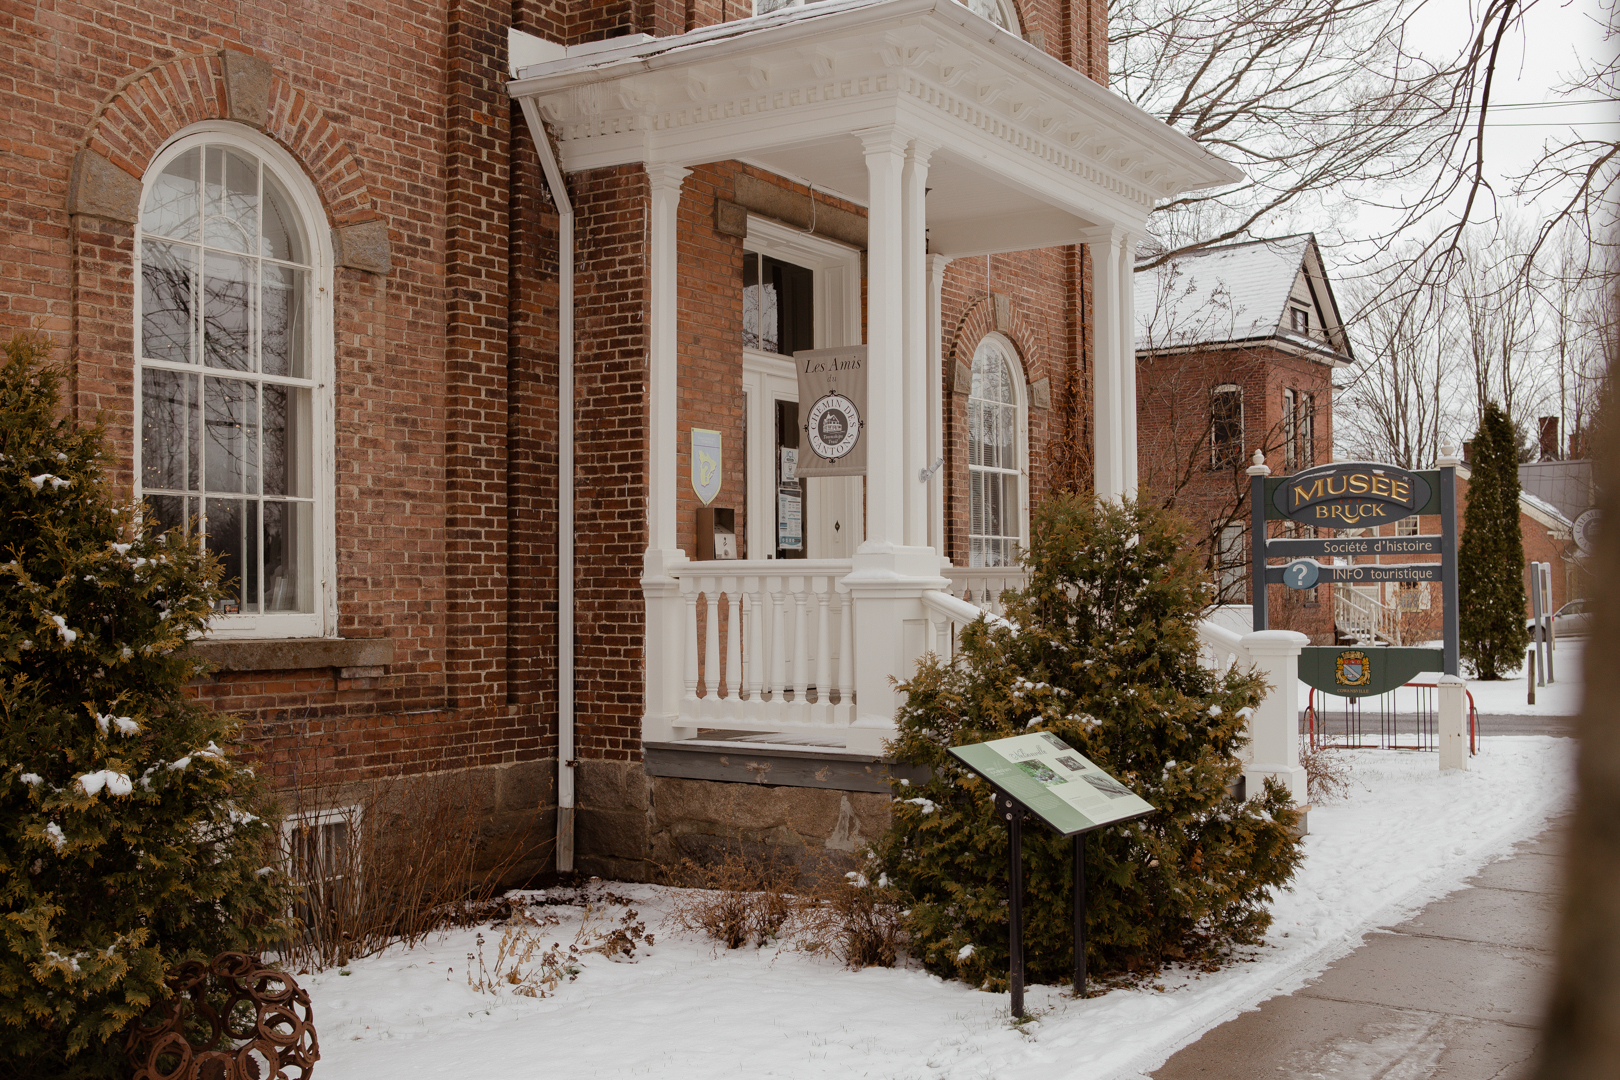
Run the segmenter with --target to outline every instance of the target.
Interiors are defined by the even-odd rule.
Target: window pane
[[[145,488],[186,490],[187,433],[190,427],[189,412],[195,402],[188,402],[187,385],[195,377],[182,373],[148,368],[142,371],[142,442],[141,446],[142,484]]]
[[[145,234],[188,240],[196,239],[198,212],[198,179],[201,151],[194,149],[181,155],[167,165],[154,181],[148,193],[140,224]]]
[[[998,433],[1000,447],[999,460],[1000,467],[1008,469],[1018,469],[1015,452],[1015,442],[1017,413],[1015,406],[1002,406],[996,410],[999,416]]]
[[[1010,538],[1016,538],[1019,532],[1018,523],[1019,502],[1018,497],[1018,475],[1014,473],[1005,473],[998,477],[1001,487],[1001,504],[1003,508],[1003,516],[1001,520],[1000,535]]]
[[[309,263],[302,228],[290,197],[267,169],[264,174],[264,210],[263,233],[259,250],[263,257],[298,263]]]
[[[246,518],[243,528],[244,552],[243,560],[244,579],[242,613],[258,613],[260,609],[259,588],[260,575],[259,568],[260,540],[261,536],[259,527],[260,505],[256,500],[248,500],[245,504]]]
[[[142,244],[141,342],[142,354],[146,359],[179,363],[194,363],[192,348],[195,319],[194,301],[196,249],[148,240]]]
[[[243,532],[245,521],[243,500],[206,499],[206,548],[220,557],[227,600],[222,600],[217,610],[223,613],[239,613],[242,599],[244,566],[244,541]]]
[[[985,533],[984,522],[985,518],[984,505],[984,484],[985,474],[977,469],[970,469],[969,475],[970,489],[970,515],[969,530],[970,536],[981,536]]]
[[[244,492],[248,461],[249,400],[246,385],[238,380],[206,378],[205,405],[207,434],[206,453],[206,490],[210,492]]]
[[[253,334],[251,303],[253,288],[253,262],[244,258],[207,252],[204,258],[203,354],[205,363],[211,367],[245,371],[251,369]]]
[[[983,447],[984,441],[982,428],[983,422],[983,407],[970,398],[968,412],[969,466],[975,466],[983,464]]]
[[[258,252],[258,168],[255,160],[223,147],[208,147],[206,151],[205,204],[205,244],[247,254]]]
[[[263,389],[263,490],[266,495],[310,496],[312,480],[309,464],[309,455],[303,448],[309,432],[311,402],[309,390],[266,385]]]
[[[313,590],[308,571],[313,548],[312,507],[307,503],[291,503],[267,500],[263,505],[264,610],[273,612],[313,611]]]
[[[155,532],[159,535],[178,528],[183,532],[188,530],[191,519],[195,515],[197,500],[165,495],[149,497],[146,501],[156,522]]]
[[[307,292],[305,271],[267,264],[263,268],[261,370],[267,374],[308,378],[305,318]]]

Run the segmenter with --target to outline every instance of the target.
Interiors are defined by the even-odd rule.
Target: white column
[[[1126,492],[1125,461],[1124,373],[1119,361],[1126,334],[1121,322],[1123,282],[1120,273],[1124,234],[1120,230],[1103,229],[1086,236],[1093,267],[1093,334],[1094,489],[1097,498],[1118,499]]]
[[[677,329],[677,212],[683,180],[690,170],[679,167],[649,164],[647,168],[651,193],[649,237],[648,418],[648,552],[663,552],[665,559],[682,555],[677,547],[678,374]]]
[[[863,552],[890,551],[905,544],[905,478],[903,346],[905,337],[902,224],[902,183],[908,139],[894,126],[855,131],[863,144],[869,179],[867,289],[868,400],[867,405],[867,504],[866,537],[859,550]]]
[[[652,741],[691,736],[696,731],[680,729],[678,722],[684,665],[683,604],[678,582],[669,571],[686,560],[677,545],[678,354],[677,349],[677,211],[685,168],[648,164],[650,186],[648,275],[649,283],[648,374],[647,546],[641,583],[645,599],[644,690],[643,739]]]
[[[1249,797],[1260,793],[1265,777],[1275,778],[1289,790],[1296,805],[1305,806],[1307,798],[1306,774],[1299,760],[1297,672],[1300,653],[1309,640],[1304,634],[1283,630],[1264,630],[1243,635],[1241,644],[1270,688],[1250,718],[1250,744],[1244,749],[1245,773]]]
[[[1134,302],[1134,266],[1136,257],[1137,237],[1126,233],[1120,242],[1118,282],[1120,340],[1118,359],[1121,432],[1120,440],[1122,495],[1135,499],[1138,485],[1138,467],[1136,369]]]
[[[1465,721],[1465,683],[1459,676],[1441,675],[1437,688],[1437,714],[1439,767],[1441,771],[1454,770],[1468,770],[1469,747]]]
[[[927,464],[930,469],[943,458],[943,418],[942,293],[946,267],[951,260],[947,256],[929,255],[927,259],[929,283],[928,322],[928,440]],[[944,525],[943,467],[933,472],[928,485],[928,545],[942,555],[945,548]]]
[[[904,451],[904,544],[921,548],[929,544],[929,515],[928,488],[920,477],[929,464],[928,322],[926,247],[926,184],[929,160],[935,145],[917,138],[910,143],[902,173],[902,274],[904,329],[903,337]]]

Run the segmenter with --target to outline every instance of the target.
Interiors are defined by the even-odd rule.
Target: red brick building
[[[429,770],[476,770],[493,809],[555,840],[558,865],[640,878],[704,833],[807,837],[836,850],[882,826],[878,747],[893,715],[888,679],[947,638],[963,593],[994,592],[1055,469],[1117,495],[1137,486],[1130,274],[1136,241],[1159,198],[1236,180],[1236,171],[1107,91],[1103,0],[832,0],[779,10],[710,0],[377,2],[299,10],[267,0],[87,2],[25,3],[8,23],[0,319],[8,330],[51,334],[71,372],[71,409],[106,419],[122,482],[168,524],[201,523],[237,585],[200,650],[219,667],[197,692],[243,717],[256,754],[278,781],[334,802],[385,776]],[[868,346],[867,476],[796,479],[792,454],[803,431],[791,352]],[[700,488],[717,483],[712,505],[730,510],[738,560],[697,563]],[[1276,351],[1309,366],[1304,341]]]
[[[1146,495],[1187,517],[1220,589],[1220,603],[1249,603],[1248,468],[1259,450],[1275,475],[1284,475],[1332,460],[1332,371],[1355,360],[1314,235],[1304,235],[1203,249],[1135,275],[1139,476]],[[1315,644],[1332,644],[1333,608],[1329,587],[1302,591],[1271,587],[1271,627],[1306,632]]]

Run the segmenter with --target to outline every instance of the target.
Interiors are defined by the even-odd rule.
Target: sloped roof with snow
[[[1207,248],[1134,275],[1137,351],[1149,351],[1267,341],[1289,344],[1344,362],[1352,358],[1335,300],[1323,270],[1315,238],[1309,233],[1294,236]],[[1290,300],[1310,307],[1310,328],[1303,333],[1292,328],[1289,313]]]

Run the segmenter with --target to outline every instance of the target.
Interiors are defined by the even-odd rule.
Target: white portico
[[[647,607],[644,739],[689,739],[700,727],[818,735],[870,753],[890,734],[896,700],[889,676],[905,678],[922,651],[948,649],[951,628],[978,612],[953,596],[965,578],[942,563],[943,477],[928,467],[942,454],[939,285],[950,259],[1075,244],[1090,244],[1093,260],[1095,484],[1099,496],[1131,495],[1136,487],[1134,356],[1131,273],[1135,244],[1157,199],[1238,180],[1237,170],[1092,81],[951,0],[829,0],[665,38],[639,36],[568,49],[534,42],[534,59],[509,86],[543,144],[549,131],[564,173],[641,163],[649,176],[648,539],[642,582]],[[691,166],[737,159],[866,206],[867,462],[863,537],[850,558],[693,563],[677,545],[677,207]],[[995,592],[995,575],[979,574],[973,590]]]

